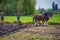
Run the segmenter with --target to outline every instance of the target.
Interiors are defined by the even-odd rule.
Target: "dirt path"
[[[2,25],[0,25],[0,34],[3,34],[1,33],[6,34],[19,30],[17,31],[21,32],[20,31],[24,30],[26,32],[38,33],[47,34],[60,34],[60,25],[50,25],[46,26],[40,25],[41,26],[36,26],[33,24],[25,24],[21,25],[13,24],[4,24],[2,28]],[[22,29],[23,30],[21,30],[21,29]]]
[[[44,26],[40,25],[42,26],[33,27],[24,29],[25,32],[31,33],[35,33],[46,34],[51,34],[56,35],[60,35],[60,25],[52,25]]]

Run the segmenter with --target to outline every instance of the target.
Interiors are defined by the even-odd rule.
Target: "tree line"
[[[35,6],[36,0],[0,0],[0,13],[1,11],[5,14],[3,15],[10,15],[8,16],[15,15],[18,13],[21,15],[33,15],[35,11]]]
[[[52,2],[52,9],[53,13],[59,12],[58,11],[58,4],[55,4],[55,2]]]

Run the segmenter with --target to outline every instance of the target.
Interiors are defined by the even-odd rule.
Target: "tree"
[[[57,13],[58,11],[58,4],[55,4],[53,1],[52,5],[52,9],[53,13]]]
[[[5,5],[7,4],[7,0],[0,0],[0,12],[2,10],[4,12]]]
[[[52,6],[52,10],[55,11],[55,3],[53,1]]]
[[[58,4],[55,4],[55,10],[58,11]]]
[[[36,4],[35,0],[30,0],[29,3],[30,1],[29,10],[29,15],[30,15],[34,14],[35,10],[35,2]]]
[[[60,9],[58,9],[58,13],[60,14]]]
[[[0,0],[0,10],[3,10],[4,14],[7,15],[16,15],[18,12],[21,16],[21,14],[25,13],[25,15],[30,15],[34,13],[35,7],[35,0]]]
[[[25,11],[25,15],[32,15],[34,13],[35,9],[35,0],[24,0],[23,7],[24,12],[23,10],[24,13]]]

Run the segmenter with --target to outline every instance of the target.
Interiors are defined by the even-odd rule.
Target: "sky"
[[[52,8],[52,2],[55,2],[55,4],[58,4],[58,8],[60,8],[60,0],[36,0],[36,4],[35,8],[38,9],[39,7],[42,8],[46,9],[51,8]]]

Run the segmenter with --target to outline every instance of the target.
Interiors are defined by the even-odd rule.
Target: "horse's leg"
[[[35,20],[35,25],[37,25],[37,22]]]
[[[39,26],[40,25],[40,21],[37,21],[37,25]]]
[[[36,24],[36,20],[37,19],[33,18],[33,22],[35,26],[37,23]]]
[[[39,26],[40,24],[39,25],[40,22],[36,20],[35,23],[35,25]]]
[[[37,20],[36,21],[35,19],[34,24],[37,25]]]
[[[43,21],[42,19],[42,25],[46,24],[45,23],[44,19]]]
[[[45,20],[44,25],[48,25],[48,21],[46,21]]]
[[[48,25],[48,21],[44,22],[47,24],[45,25]]]

